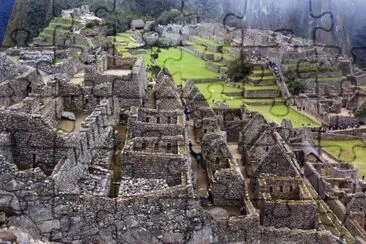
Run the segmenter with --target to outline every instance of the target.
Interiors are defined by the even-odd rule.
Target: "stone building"
[[[303,229],[313,229],[317,227],[318,217],[318,213],[317,206],[314,200],[311,199],[300,177],[285,177],[269,174],[261,174],[258,186],[257,185],[258,203],[260,210],[260,223],[265,226],[285,227]]]

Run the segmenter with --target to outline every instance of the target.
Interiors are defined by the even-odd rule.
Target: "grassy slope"
[[[218,74],[216,72],[212,71],[205,67],[205,61],[188,53],[176,48],[170,48],[168,49],[162,49],[158,59],[156,63],[162,67],[166,67],[172,74],[174,79],[178,85],[182,84],[185,79],[197,79],[214,78],[218,78]],[[150,51],[145,56],[145,61],[149,62],[150,56]]]
[[[281,123],[282,120],[286,118],[291,120],[293,125],[295,128],[306,127],[316,127],[320,126],[320,124],[311,118],[299,113],[290,107],[285,105],[277,105],[273,106],[247,106],[247,108],[251,111],[259,112],[260,113],[264,116],[267,121],[271,121],[279,123]]]
[[[366,144],[360,140],[321,140],[320,143],[323,149],[324,149],[340,160],[351,163],[357,167],[359,171],[359,176],[366,175]]]

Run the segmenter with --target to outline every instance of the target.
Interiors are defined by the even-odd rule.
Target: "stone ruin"
[[[22,60],[35,61],[17,65],[10,55],[2,54],[0,85],[2,89],[0,117],[0,222],[3,233],[21,235],[30,242],[75,243],[256,243],[296,243],[336,243],[343,237],[352,243],[362,243],[366,240],[364,195],[355,168],[342,163],[330,164],[317,155],[310,140],[313,136],[308,129],[294,129],[289,121],[284,121],[280,126],[266,121],[261,115],[241,109],[211,108],[197,88],[187,81],[183,87],[176,86],[170,73],[162,68],[154,82],[148,86],[143,58],[124,58],[98,50],[85,60],[70,56],[66,63],[76,64],[39,72],[33,66],[49,52],[29,49],[22,53]],[[229,41],[221,25],[197,25],[194,31],[211,38],[216,33],[221,42],[236,44],[239,33],[233,32]],[[267,31],[250,30],[248,44],[283,42],[287,38]],[[90,13],[86,6],[80,9],[64,11],[65,16],[75,15],[81,17]],[[65,112],[73,112],[75,119],[70,127],[64,116]],[[192,112],[192,121],[185,118],[183,110],[187,106]],[[202,164],[198,165],[193,155],[202,152]],[[211,191],[212,199],[207,198],[206,191]],[[334,111],[339,110],[339,105],[335,105]],[[189,140],[195,143],[189,148]],[[302,39],[293,39],[298,44]]]

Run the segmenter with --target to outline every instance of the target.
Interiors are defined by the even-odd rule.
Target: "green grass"
[[[162,49],[158,59],[156,62],[156,64],[162,67],[166,67],[171,73],[175,81],[179,85],[181,85],[185,79],[197,79],[218,78],[219,76],[216,72],[209,70],[205,65],[205,61],[199,58],[180,49],[176,48],[171,48],[167,49]],[[144,57],[147,66],[150,62],[150,52],[147,52]]]
[[[250,84],[247,84],[243,82],[242,85],[244,88],[244,89],[253,91],[256,90],[279,90],[279,87],[276,85],[260,86],[254,86]]]
[[[359,171],[359,176],[366,175],[366,143],[360,140],[321,140],[320,143],[321,147],[328,152],[338,159],[347,162],[352,163]]]
[[[200,83],[196,84],[196,86],[201,92],[205,97],[207,97],[211,94],[217,94],[219,95],[223,93],[234,92],[239,92],[243,91],[239,88],[228,86],[226,82],[220,81],[221,82],[204,83]]]
[[[250,111],[257,112],[261,113],[265,118],[268,122],[274,122],[281,123],[283,119],[289,119],[293,122],[292,123],[295,128],[308,127],[318,127],[321,125],[313,119],[300,113],[299,113],[290,107],[285,105],[276,105],[274,106],[247,106],[247,107]]]
[[[259,76],[257,77],[253,76],[249,76],[246,78],[250,81],[257,81],[261,80],[264,81],[268,81],[273,80],[274,82],[274,78],[271,74],[271,76],[261,76],[263,77]]]
[[[257,74],[262,75],[263,73],[263,76],[273,76],[272,71],[268,69],[262,69],[264,70],[260,69],[255,69],[254,71],[253,69],[253,74]]]
[[[229,53],[224,50],[223,53],[217,52],[213,52],[208,50],[206,46],[199,44],[192,44],[196,50],[202,53],[203,54],[214,54],[215,58],[215,60],[219,60],[224,59],[230,61],[234,60],[234,57],[229,54]]]
[[[221,44],[217,42],[210,39],[199,36],[195,36],[197,35],[193,36],[195,38],[198,40],[199,40],[211,46],[220,46]]]
[[[130,33],[124,32],[126,33],[118,33],[117,35],[113,36],[109,36],[108,39],[113,42],[115,42],[115,47],[118,53],[124,56],[125,57],[130,57],[134,56],[127,50],[130,48],[135,48],[139,46],[139,43],[138,43],[134,41],[130,38]]]
[[[54,63],[56,64],[60,63],[65,59],[61,58],[55,58]]]
[[[268,99],[248,99],[241,96],[228,96],[223,93],[237,92],[241,92],[241,89],[229,86],[224,82],[213,82],[211,83],[199,83],[195,84],[196,86],[203,95],[208,102],[212,107],[216,107],[214,100],[218,100],[227,104],[231,108],[240,108],[244,104],[251,104],[254,102],[273,103],[274,101],[279,102],[284,102],[284,98]]]
[[[318,77],[317,80],[320,81],[339,81],[344,79],[347,77]],[[298,78],[296,80],[302,81],[300,80],[305,81],[312,81],[316,80],[316,77],[311,77],[313,78],[304,78],[306,79]]]
[[[294,62],[286,64],[285,65],[285,70],[295,70],[301,72],[318,72],[339,71],[339,68],[337,67],[331,66],[333,67],[320,66],[320,64],[318,63],[312,63],[302,62],[296,63],[298,62]]]

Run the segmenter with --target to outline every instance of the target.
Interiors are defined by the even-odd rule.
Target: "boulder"
[[[64,119],[66,119],[74,121],[76,120],[76,117],[74,113],[70,112],[62,112],[61,118]]]
[[[13,194],[9,192],[3,191],[0,190],[0,211],[2,211],[10,215],[15,215],[20,213],[20,211],[21,211],[19,202],[16,196]]]

